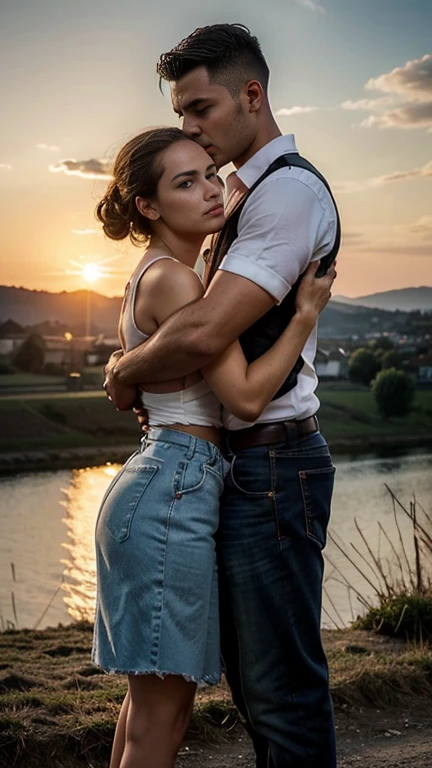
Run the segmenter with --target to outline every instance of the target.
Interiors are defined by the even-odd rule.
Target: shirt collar
[[[238,178],[249,188],[253,185],[271,164],[275,160],[281,155],[291,152],[298,153],[295,142],[294,134],[286,134],[278,137],[269,142],[259,150],[246,162],[238,169],[237,174]]]

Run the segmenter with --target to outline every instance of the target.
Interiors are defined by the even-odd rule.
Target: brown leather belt
[[[320,429],[317,416],[312,416],[303,420],[297,421],[282,421],[266,423],[258,423],[251,427],[245,429],[226,431],[226,437],[227,447],[234,453],[252,447],[272,443],[285,442],[306,436]]]

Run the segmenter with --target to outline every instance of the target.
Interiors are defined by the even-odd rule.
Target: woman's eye
[[[212,172],[208,174],[207,173],[206,177],[208,180],[216,178],[216,172]]]
[[[179,188],[189,188],[189,187],[192,183],[192,181],[190,180],[185,180],[179,184]]]

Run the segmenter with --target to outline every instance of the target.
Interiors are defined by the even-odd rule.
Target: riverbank
[[[40,393],[0,397],[1,436],[0,441],[0,472],[14,472],[56,468],[80,467],[109,462],[122,462],[138,444],[141,434],[132,412],[117,412],[102,392],[60,393],[48,395]],[[384,420],[378,412],[371,392],[346,384],[344,389],[331,384],[322,384],[318,391],[321,401],[319,417],[321,427],[334,453],[349,454],[432,446],[432,390],[417,391],[414,410],[405,418]]]
[[[25,630],[0,634],[1,665],[0,670],[0,766],[30,768],[73,768],[80,766],[99,768],[106,765],[119,708],[125,692],[125,678],[104,675],[90,663],[91,625],[80,623],[41,631]],[[421,745],[432,737],[432,717],[428,714],[432,687],[432,651],[426,647],[418,648],[363,632],[323,631],[331,672],[332,690],[336,713],[340,765],[348,768],[368,754],[367,766],[428,766],[431,762],[422,762]],[[245,766],[252,768],[253,762],[249,742],[238,722],[225,684],[199,691],[191,725],[178,764],[187,768],[201,768],[211,757],[214,768]],[[398,752],[393,762],[377,762],[381,748],[388,752],[390,747]],[[404,744],[415,762],[399,762]]]

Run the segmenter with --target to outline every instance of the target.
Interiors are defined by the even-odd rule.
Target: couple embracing
[[[257,39],[241,24],[220,24],[198,29],[158,61],[158,75],[170,84],[173,108],[183,122],[182,128],[154,128],[133,138],[118,152],[111,182],[96,211],[106,235],[116,241],[129,237],[144,252],[125,290],[119,328],[123,354],[114,354],[107,367],[106,387],[117,408],[128,409],[136,403],[137,390],[149,422],[139,450],[130,457],[105,494],[95,528],[98,581],[93,660],[108,672],[128,675],[128,690],[117,723],[110,768],[172,768],[189,721],[197,685],[219,683],[222,660],[232,695],[252,739],[258,768],[336,768],[334,728],[326,659],[319,636],[324,549],[335,471],[315,414],[319,408],[314,367],[317,317],[329,300],[340,236],[338,212],[325,178],[297,152],[293,135],[281,135],[267,100],[269,70]],[[208,235],[214,235],[202,280],[193,268]],[[228,199],[217,170],[231,161],[238,171],[227,178],[231,189]]]

